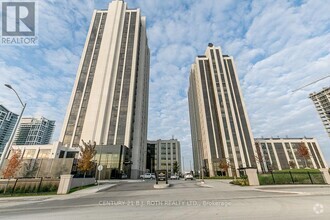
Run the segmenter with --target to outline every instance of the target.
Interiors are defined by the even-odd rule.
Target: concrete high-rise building
[[[156,169],[157,170],[167,170],[169,174],[173,174],[175,173],[174,166],[175,161],[176,161],[178,166],[178,170],[177,172],[178,174],[181,170],[181,152],[180,143],[177,139],[163,140],[160,139],[156,141],[148,141],[147,148],[147,158],[146,169],[150,172],[154,173]]]
[[[318,143],[315,138],[256,138],[255,141],[257,152],[257,162],[260,163],[263,172],[268,172],[274,170],[279,170],[297,168],[304,168],[306,167],[318,169],[323,168],[328,168],[328,167]],[[303,159],[298,153],[298,149],[301,145],[307,147],[309,154],[309,158]]]
[[[325,88],[319,92],[312,93],[309,97],[312,99],[320,116],[322,121],[329,136],[330,136],[330,87],[326,87],[328,88]]]
[[[9,140],[14,128],[16,124],[18,119],[18,115],[10,111],[2,105],[0,105],[0,157],[6,145]]]
[[[212,176],[222,173],[219,164],[222,160],[229,164],[228,175],[233,176],[235,171],[239,176],[238,168],[253,167],[260,169],[260,165],[256,164],[255,156],[256,152],[254,141],[239,82],[233,58],[227,55],[222,55],[221,48],[209,44],[204,55],[197,57],[191,69],[190,78],[190,84],[188,93],[191,131],[195,172],[198,172],[203,167],[206,174]]]
[[[148,102],[150,57],[146,32],[146,18],[142,16],[140,9],[128,9],[126,2],[119,0],[115,0],[109,4],[108,10],[95,10],[92,19],[78,69],[74,86],[61,133],[60,140],[65,146],[76,147],[82,144],[80,140],[89,141],[95,141],[99,148],[105,147],[103,153],[110,152],[109,148],[125,146],[126,152],[130,152],[130,161],[125,161],[121,164],[131,164],[130,170],[131,178],[136,178],[144,171],[146,156],[147,136]],[[118,169],[123,171],[123,167],[119,165]]]
[[[25,117],[27,118],[22,118],[19,125],[14,138],[13,144],[16,145],[43,145],[48,144],[51,142],[53,134],[55,127],[55,121],[53,120],[49,120],[43,117],[33,118],[35,117]]]

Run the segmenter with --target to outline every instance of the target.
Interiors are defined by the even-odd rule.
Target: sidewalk
[[[304,195],[330,195],[330,185],[321,185],[313,184],[295,185],[291,184],[293,185],[271,185],[259,186],[255,186],[255,190],[260,191],[267,192],[284,193],[288,193]]]
[[[107,182],[103,181],[98,187],[98,185],[79,190],[69,194],[61,195],[44,195],[28,196],[4,197],[0,197],[0,208],[4,208],[12,206],[24,204],[29,203],[37,203],[47,201],[60,200],[64,200],[72,198],[76,198],[89,195],[104,190],[108,189],[118,184],[111,184]]]
[[[233,181],[231,180],[225,180],[204,179],[205,183],[201,184],[199,179],[196,179],[197,183],[196,183],[198,186],[205,187],[219,188],[220,186],[223,190],[228,191],[252,191],[250,190],[265,192],[292,194],[305,195],[330,195],[330,185],[322,184],[303,184],[297,185],[299,184],[293,185],[294,184],[284,185],[272,185],[250,186],[241,186],[233,185],[228,182]]]

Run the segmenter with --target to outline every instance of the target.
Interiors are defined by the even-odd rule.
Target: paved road
[[[149,181],[130,183],[120,183],[116,186],[104,191],[80,197],[61,196],[50,199],[40,199],[40,201],[27,201],[23,203],[6,207],[0,207],[0,219],[58,219],[63,220],[68,219],[72,220],[77,219],[183,219],[304,219],[330,219],[330,195],[325,193],[325,195],[309,195],[293,193],[283,191],[280,193],[272,188],[269,190],[255,190],[255,187],[242,187],[230,185],[225,181],[215,181],[207,180],[205,185],[201,186],[195,181],[174,180],[169,182],[173,185],[166,189],[153,189],[154,181]]]

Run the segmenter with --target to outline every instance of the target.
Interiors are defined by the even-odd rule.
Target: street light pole
[[[22,106],[22,110],[16,123],[9,140],[8,141],[3,151],[0,161],[0,171],[2,167],[6,156],[8,153],[8,152],[12,145],[13,140],[19,124],[25,109],[26,105],[26,102],[24,105],[18,94],[10,85],[6,84],[5,85],[6,87],[14,91],[20,102]]]
[[[202,152],[203,152],[200,138],[198,141],[199,143],[200,160],[201,166],[200,165],[201,171],[201,176],[202,178],[201,183],[204,183],[204,168],[203,157]]]

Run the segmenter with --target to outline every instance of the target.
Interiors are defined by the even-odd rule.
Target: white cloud
[[[170,138],[174,135],[181,141],[182,153],[186,160],[185,167],[189,168],[189,161],[192,157],[187,94],[188,82],[190,67],[197,55],[203,54],[208,43],[212,42],[223,49],[223,53],[234,56],[246,104],[255,136],[313,136],[317,138],[329,163],[330,157],[329,139],[312,103],[308,98],[308,94],[330,84],[328,79],[294,93],[290,91],[330,73],[330,12],[330,0],[303,0],[300,5],[295,5],[295,1],[276,1],[188,0],[184,1],[144,0],[137,1],[127,0],[129,8],[140,7],[143,15],[147,16],[149,46],[151,50],[151,73],[149,111],[149,139]],[[11,83],[28,103],[27,114],[32,115],[36,114],[57,120],[55,137],[58,137],[68,102],[92,13],[94,8],[107,8],[109,0],[95,1],[88,0],[82,1],[56,0],[51,1],[39,1],[39,47],[0,47],[0,84]],[[0,86],[0,101],[13,111],[19,111],[20,107],[14,95],[4,87]]]

